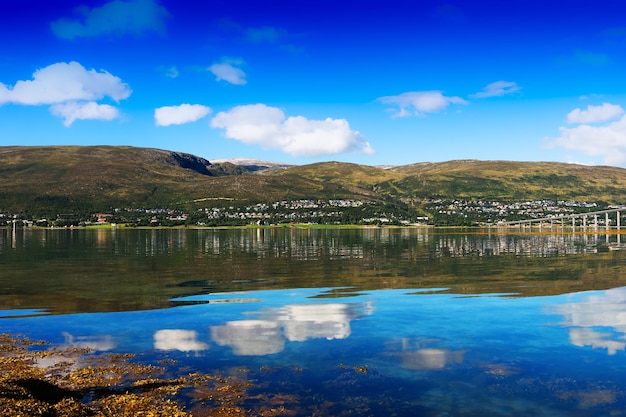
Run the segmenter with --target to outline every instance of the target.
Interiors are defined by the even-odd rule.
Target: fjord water
[[[293,415],[504,416],[626,416],[626,247],[622,247],[620,233],[602,231],[583,233],[557,230],[552,233],[442,232],[431,229],[310,229],[288,228],[246,229],[120,229],[0,230],[0,333],[22,334],[61,346],[89,347],[99,352],[135,353],[148,363],[172,359],[185,370],[228,375],[244,375],[262,392],[282,398]]]

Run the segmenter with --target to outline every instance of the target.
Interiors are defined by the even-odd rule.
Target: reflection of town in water
[[[298,260],[338,259],[345,258],[355,259],[366,258],[370,254],[385,247],[404,258],[422,257],[427,252],[429,257],[495,256],[509,254],[540,257],[571,254],[590,253],[612,249],[626,248],[619,233],[501,233],[441,233],[429,228],[390,228],[336,229],[332,230],[295,228],[268,228],[221,230],[215,229],[161,229],[139,230],[107,229],[85,230],[44,230],[22,229],[14,233],[7,230],[0,231],[0,253],[9,248],[32,246],[41,247],[64,244],[105,248],[117,255],[134,255],[155,256],[190,251],[209,256],[220,256],[237,253],[248,253],[260,258],[288,258]]]
[[[454,235],[450,236],[440,235],[436,238],[436,253],[442,256],[479,256],[512,254],[517,255],[542,257],[586,253],[594,253],[612,248],[619,249],[620,241],[620,235],[598,234],[555,234],[529,234],[525,235],[501,234],[486,235],[478,238],[472,235]]]
[[[241,229],[121,229],[0,231],[0,327],[37,339],[51,340],[59,346],[103,353],[133,353],[191,370],[258,370],[278,365],[277,378],[282,378],[290,365],[297,369],[294,379],[306,384],[309,377],[337,376],[338,387],[346,387],[346,377],[355,382],[353,395],[365,396],[363,388],[372,387],[371,396],[385,387],[395,404],[406,404],[411,411],[401,415],[419,415],[424,408],[435,410],[427,415],[623,415],[626,399],[623,376],[626,372],[626,259],[620,245],[620,234],[602,233],[460,233],[411,228],[330,229],[275,228]],[[53,367],[59,359],[52,356],[35,365]],[[321,379],[303,391],[324,386]],[[263,371],[262,378],[271,378],[272,373]]]

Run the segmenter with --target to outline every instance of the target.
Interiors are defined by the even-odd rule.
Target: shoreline
[[[191,230],[216,229],[223,229],[227,230],[232,229],[290,229],[294,228],[303,229],[430,229],[438,227],[433,225],[384,225],[380,226],[376,225],[340,224],[329,225],[325,224],[293,223],[295,224],[256,225],[223,225],[213,226],[191,225],[157,226],[139,226],[124,224],[117,224],[95,225],[73,226],[53,227],[55,226],[38,226],[20,227],[14,230],[72,230],[80,229],[84,230],[91,229],[95,230],[100,229],[106,230],[127,229],[144,229],[148,230],[155,229],[187,229]],[[5,226],[1,229],[13,230],[11,226]]]
[[[57,227],[51,226],[33,226],[14,228],[7,226],[0,227],[0,230],[16,231],[35,230],[246,230],[269,230],[292,229],[308,230],[344,229],[381,230],[385,229],[399,230],[406,229],[435,231],[439,233],[449,232],[467,234],[490,234],[494,233],[501,234],[538,234],[545,235],[560,234],[583,235],[626,235],[626,227],[618,228],[614,226],[609,228],[603,227],[588,227],[584,229],[580,227],[572,228],[571,226],[565,227],[522,227],[505,227],[496,225],[476,226],[447,226],[425,225],[391,225],[321,224],[295,223],[293,224],[259,225],[231,225],[209,226],[193,225],[157,226],[139,226],[124,224],[113,224],[70,226]]]

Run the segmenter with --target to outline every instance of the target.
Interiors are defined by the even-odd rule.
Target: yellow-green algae
[[[243,416],[248,414],[238,404],[247,396],[247,389],[252,385],[242,379],[216,377],[195,373],[167,378],[164,367],[129,362],[135,356],[118,354],[96,355],[85,349],[58,349],[40,341],[34,341],[24,337],[0,333],[0,417],[34,416],[51,417],[114,416],[175,417],[198,416]],[[175,399],[182,390],[188,390],[199,405],[194,408],[193,413],[184,409]],[[210,407],[203,406],[208,402],[212,403]]]
[[[196,373],[185,373],[172,376],[172,369],[177,369],[175,361],[168,359],[158,361],[158,365],[139,363],[133,354],[96,354],[88,349],[69,348],[61,349],[42,341],[4,333],[0,335],[0,417],[111,417],[115,416],[168,417],[240,417],[257,416],[264,417],[306,415],[317,416],[348,416],[356,409],[371,411],[371,407],[382,399],[369,399],[364,396],[341,395],[342,403],[346,402],[347,406],[314,393],[308,402],[297,394],[289,393],[290,388],[300,385],[304,370],[298,367],[260,367],[257,377],[262,374],[278,382],[278,386],[269,387],[260,380],[254,380],[248,369],[232,369],[227,377]],[[336,368],[337,374],[325,382],[336,388],[357,387],[361,379],[371,374],[369,366],[347,366],[342,364]],[[379,383],[378,376],[374,373],[372,382]],[[384,403],[383,408],[392,405]]]

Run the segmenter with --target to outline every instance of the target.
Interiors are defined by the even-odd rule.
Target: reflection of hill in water
[[[293,229],[276,229],[188,230],[184,229],[110,230],[23,230],[14,235],[8,230],[0,230],[0,285],[3,295],[0,309],[46,309],[55,313],[140,310],[168,307],[170,298],[201,293],[226,291],[315,287],[327,288],[354,287],[354,291],[393,288],[449,288],[452,292],[469,294],[490,292],[515,293],[528,296],[566,293],[592,289],[603,289],[626,285],[626,251],[610,251],[606,249],[619,244],[617,234],[475,234],[437,233],[430,229]],[[334,292],[328,296],[341,297],[342,292]]]

